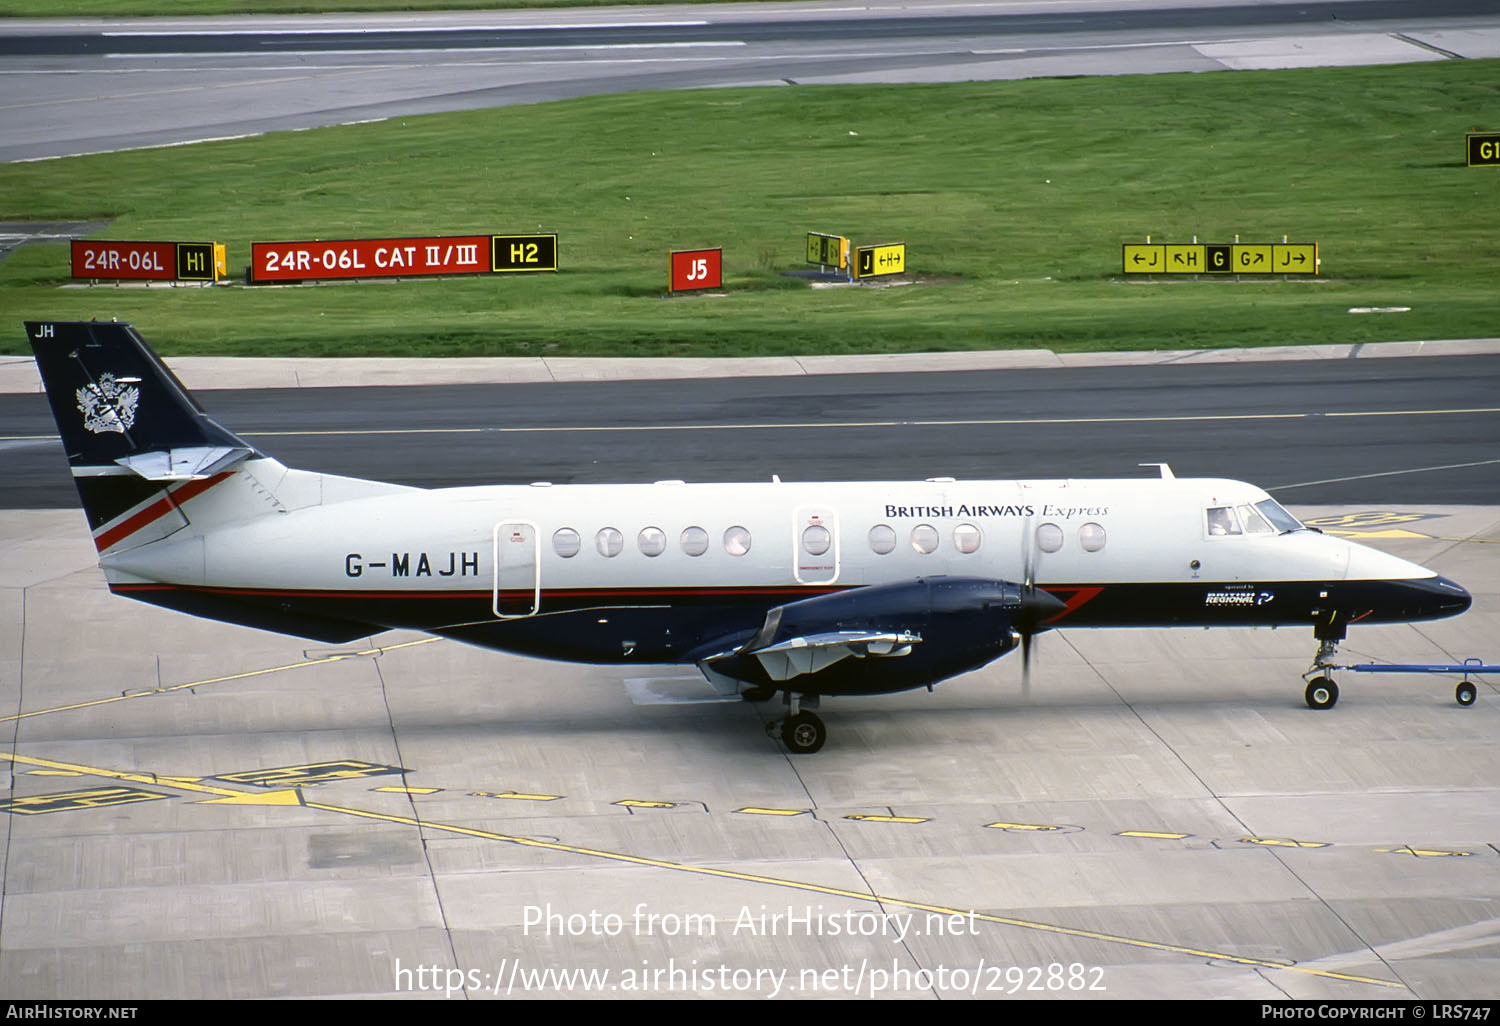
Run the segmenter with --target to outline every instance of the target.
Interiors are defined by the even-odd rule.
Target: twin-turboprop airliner
[[[529,656],[590,663],[695,665],[718,691],[762,702],[781,692],[788,712],[775,725],[789,751],[811,754],[824,746],[827,728],[813,710],[822,697],[894,692],[931,685],[982,666],[1056,627],[1311,626],[1318,645],[1304,692],[1308,706],[1326,710],[1338,700],[1332,661],[1349,624],[1416,621],[1456,615],[1471,605],[1465,588],[1416,564],[1306,528],[1261,489],[1232,479],[1176,479],[1164,465],[1154,477],[1114,480],[839,482],[725,484],[503,485],[429,490],[290,469],[210,418],[129,324],[109,322],[27,322],[27,329],[109,587],[114,593],[204,617],[333,643],[404,627]]]

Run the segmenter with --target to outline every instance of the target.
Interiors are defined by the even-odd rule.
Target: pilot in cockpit
[[[1208,531],[1211,536],[1221,536],[1233,533],[1238,533],[1237,526],[1234,522],[1232,511],[1227,507],[1217,507],[1208,509],[1207,513],[1208,519]]]

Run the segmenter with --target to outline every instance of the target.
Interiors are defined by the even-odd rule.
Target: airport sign
[[[1316,243],[1308,244],[1272,244],[1272,272],[1278,274],[1319,274],[1319,262]]]
[[[809,232],[807,236],[807,262],[842,269],[848,266],[850,243],[846,237]]]
[[[276,242],[256,242],[251,245],[250,282],[325,280],[485,273],[489,270],[484,258],[491,236],[424,237]]]
[[[1123,265],[1125,273],[1165,273],[1165,249],[1164,245],[1143,244],[1125,244],[1123,248]]]
[[[1166,273],[1179,274],[1194,274],[1203,273],[1206,265],[1203,245],[1165,245]]]
[[[905,269],[905,242],[892,244],[883,244],[858,247],[856,251],[855,277],[860,278],[898,274],[903,273]]]
[[[491,238],[491,270],[495,273],[558,271],[558,238],[556,234],[537,234],[533,235],[498,235]]]
[[[720,288],[722,283],[722,248],[670,252],[669,265],[669,291],[673,293],[685,291]]]
[[[1123,244],[1122,249],[1122,269],[1124,274],[1209,275],[1317,275],[1320,271],[1317,243],[1236,244]]]
[[[73,278],[90,279],[203,282],[214,282],[225,275],[225,246],[212,242],[177,242],[74,240],[71,245],[71,274]]]
[[[1500,166],[1500,133],[1468,133],[1466,137],[1466,156],[1468,166]]]

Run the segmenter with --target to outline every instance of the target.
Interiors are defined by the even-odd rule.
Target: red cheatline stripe
[[[231,476],[233,471],[218,474],[208,478],[190,481],[119,524],[95,536],[97,550],[102,552],[170,512],[175,506],[179,506]]]
[[[1044,622],[1050,624],[1058,622],[1075,612],[1082,606],[1096,597],[1104,590],[1103,586],[1080,586],[1073,588],[1066,586],[1049,586],[1044,589],[1054,593],[1072,591],[1071,596],[1066,599],[1064,609]]]
[[[241,597],[378,599],[489,600],[493,595],[492,590],[428,590],[286,589],[183,585],[164,583],[111,584],[111,590],[118,593],[161,591],[178,591]],[[842,590],[838,588],[790,588],[779,586],[761,587],[631,588],[543,589],[542,599],[631,599],[647,602],[659,602],[671,598],[744,596],[806,598]],[[531,596],[531,589],[507,589],[501,591],[502,597]]]
[[[111,584],[112,593],[126,594],[156,591],[176,591],[237,597],[365,600],[458,601],[490,601],[494,596],[491,590],[427,590],[287,589],[181,585],[162,583]],[[643,604],[655,604],[690,598],[710,600],[744,596],[754,596],[773,600],[790,601],[846,590],[838,587],[789,588],[784,586],[761,587],[567,588],[543,589],[542,606],[561,601],[596,600],[628,600]],[[1102,585],[1047,586],[1046,590],[1066,597],[1064,609],[1045,622],[1050,626],[1063,620],[1106,590]],[[532,595],[531,589],[502,589],[501,597],[523,597]]]

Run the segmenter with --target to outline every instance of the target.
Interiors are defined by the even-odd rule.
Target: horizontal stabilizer
[[[116,463],[127,468],[146,480],[160,482],[204,479],[214,475],[255,454],[251,449],[240,447],[214,446],[192,446],[136,454],[117,458]]]
[[[817,672],[848,657],[896,657],[908,655],[914,645],[922,640],[920,636],[909,632],[837,631],[788,639],[764,648],[751,650],[747,653],[755,656],[771,679],[784,680]]]

